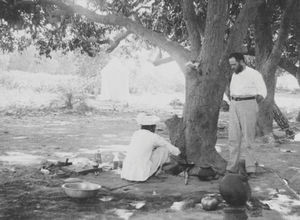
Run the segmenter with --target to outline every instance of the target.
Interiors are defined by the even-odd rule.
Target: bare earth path
[[[98,175],[90,174],[79,177],[105,186],[106,190],[99,192],[97,198],[83,201],[70,199],[62,191],[60,187],[63,182],[64,178],[52,177],[39,172],[43,160],[59,160],[63,161],[67,158],[75,163],[87,163],[92,160],[97,150],[101,149],[104,161],[111,161],[114,153],[119,151],[122,159],[131,135],[138,127],[134,119],[136,113],[108,113],[86,116],[73,115],[69,114],[48,115],[41,117],[28,117],[16,118],[9,116],[1,116],[0,121],[1,125],[0,130],[0,219],[125,219],[130,216],[134,219],[222,219],[222,210],[207,212],[198,207],[192,208],[179,212],[170,210],[170,206],[176,201],[181,201],[186,198],[201,198],[202,194],[218,192],[218,181],[202,182],[195,178],[191,178],[189,185],[185,186],[182,177],[167,176],[163,175],[151,179],[146,183],[134,184],[121,180],[116,172],[105,172]],[[273,146],[258,143],[254,150],[256,156],[266,169],[262,169],[257,178],[251,180],[253,194],[272,208],[277,210],[263,210],[257,215],[250,214],[250,219],[300,219],[300,202],[294,193],[300,192],[300,160],[299,141],[283,145]],[[217,148],[226,159],[228,153],[226,145],[225,131],[220,136]],[[137,211],[131,203],[135,201],[146,201],[146,206]],[[168,135],[165,126],[161,123],[158,127],[161,135]],[[108,196],[113,196],[111,201],[101,201]],[[290,188],[278,176],[287,179]],[[160,117],[164,119],[168,116],[164,114]],[[270,168],[277,172],[277,174],[271,172]]]

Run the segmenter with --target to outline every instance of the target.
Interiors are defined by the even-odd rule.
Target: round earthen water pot
[[[229,205],[239,207],[244,206],[248,200],[251,196],[251,189],[247,179],[245,176],[238,174],[228,174],[224,176],[219,185],[219,191],[223,198]]]

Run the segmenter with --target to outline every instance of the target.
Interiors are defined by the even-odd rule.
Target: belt
[[[249,100],[256,99],[256,97],[254,96],[250,96],[252,97],[231,97],[232,100],[236,101],[240,101]]]

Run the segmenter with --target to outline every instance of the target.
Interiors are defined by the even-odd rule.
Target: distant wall
[[[277,77],[276,89],[279,90],[295,91],[299,90],[300,92],[300,87],[298,82],[296,78],[292,75],[288,73],[285,73]]]

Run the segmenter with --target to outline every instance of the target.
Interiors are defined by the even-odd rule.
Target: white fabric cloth
[[[259,95],[263,96],[265,98],[267,94],[267,91],[265,83],[263,78],[261,74],[257,71],[250,67],[246,66],[246,68],[241,72],[237,74],[235,72],[232,76],[231,82],[230,85],[230,95],[233,96],[243,97]]]
[[[168,142],[158,135],[147,130],[142,129],[135,132],[132,137],[131,142],[129,146],[125,160],[123,162],[123,167],[121,173],[121,178],[132,181],[144,181],[154,174],[158,168],[166,162],[168,158],[168,153],[175,155],[180,155],[180,150]],[[160,148],[164,148],[166,150],[158,149]]]

